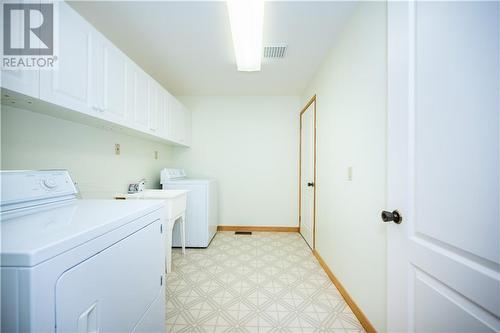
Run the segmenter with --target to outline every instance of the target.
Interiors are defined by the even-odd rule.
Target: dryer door
[[[56,320],[58,332],[131,332],[148,307],[157,296],[164,280],[164,264],[163,259],[164,247],[160,230],[160,220],[152,223],[65,272],[59,279],[56,286]]]

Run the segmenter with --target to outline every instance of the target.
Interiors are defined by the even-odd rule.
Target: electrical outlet
[[[154,151],[154,156],[155,160],[158,160],[159,156],[159,155],[158,151]]]
[[[121,151],[120,144],[115,144],[115,155],[120,155],[121,153]]]

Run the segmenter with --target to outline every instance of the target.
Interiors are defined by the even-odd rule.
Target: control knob
[[[45,179],[42,181],[42,185],[48,189],[53,189],[57,187],[57,183],[52,179]]]

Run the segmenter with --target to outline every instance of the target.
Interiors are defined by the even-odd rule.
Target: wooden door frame
[[[300,234],[301,222],[301,210],[302,196],[301,189],[302,163],[302,116],[304,112],[308,109],[310,105],[314,103],[313,115],[314,131],[313,145],[314,149],[313,154],[313,181],[314,185],[313,190],[313,216],[312,227],[313,239],[312,250],[316,249],[315,248],[316,238],[316,149],[316,107],[316,95],[315,93],[308,102],[301,110],[299,114],[299,174],[298,178],[299,188],[299,206],[298,212],[299,232]]]

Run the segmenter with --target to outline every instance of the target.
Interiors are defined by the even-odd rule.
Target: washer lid
[[[165,202],[157,200],[74,200],[65,204],[53,204],[35,209],[13,211],[1,215],[1,266],[33,266],[111,231],[161,208]]]

